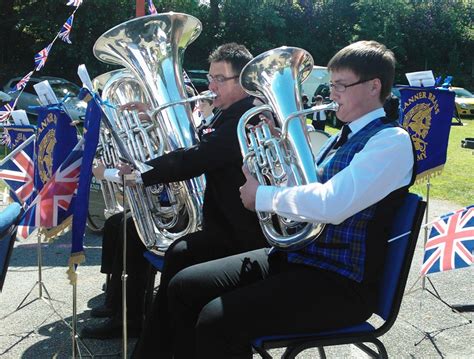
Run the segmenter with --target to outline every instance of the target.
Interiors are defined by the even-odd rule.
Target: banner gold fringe
[[[85,260],[85,256],[83,251],[72,254],[69,259],[68,264],[69,267],[66,273],[67,273],[70,284],[73,285],[77,283],[77,274],[75,270],[75,266],[80,264],[84,262]]]
[[[72,215],[67,218],[59,225],[53,228],[45,230],[44,233],[45,237],[45,241],[51,242],[55,240],[59,236],[68,232],[72,223]]]
[[[424,182],[426,182],[430,179],[437,176],[441,174],[444,167],[444,163],[442,165],[432,168],[417,175],[415,182],[415,184],[420,184]]]

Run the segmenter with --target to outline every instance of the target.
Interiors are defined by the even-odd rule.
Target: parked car
[[[465,117],[474,117],[474,94],[464,88],[456,87],[449,88],[455,92],[455,113],[456,117],[460,118]]]
[[[0,91],[0,106],[3,106],[3,104],[8,102],[12,99],[10,95],[4,92]]]
[[[36,116],[36,113],[29,106],[39,106],[40,102],[33,85],[43,81],[48,80],[55,94],[59,101],[63,100],[67,96],[68,96],[64,101],[64,107],[74,121],[84,121],[87,106],[86,102],[78,99],[78,95],[80,90],[79,86],[67,80],[56,77],[42,76],[44,77],[31,77],[24,90],[17,102],[16,109],[20,110],[24,110],[29,114]],[[5,92],[9,92],[22,78],[20,77],[16,77],[9,80],[5,85],[3,89]],[[12,98],[16,98],[20,92],[10,94]]]

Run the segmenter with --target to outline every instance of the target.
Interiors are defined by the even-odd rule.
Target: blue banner
[[[5,144],[10,150],[14,150],[16,148],[29,138],[35,134],[36,127],[32,125],[12,125],[10,126],[6,126],[3,128],[4,132],[2,136]]]
[[[69,268],[67,272],[72,285],[76,280],[76,275],[75,270],[77,265],[81,263],[85,260],[83,242],[88,211],[89,196],[92,173],[92,165],[98,144],[100,124],[102,115],[102,110],[100,106],[101,101],[97,94],[86,94],[85,97],[88,102],[84,127],[84,145],[83,156],[77,194],[75,198],[75,203],[73,211],[72,238],[71,256],[69,260]],[[84,88],[81,93],[84,97]]]
[[[76,128],[70,124],[71,119],[59,104],[45,107],[38,107],[35,109],[38,114],[37,139],[36,144],[35,179],[35,186],[40,192],[44,185],[52,176],[61,164],[72,151],[78,141]]]
[[[416,151],[417,163],[417,182],[427,179],[437,174],[440,174],[446,161],[449,136],[452,118],[454,111],[454,92],[444,89],[417,87],[407,87],[405,88],[400,88],[401,97],[400,104],[402,116],[401,117],[401,125],[409,132]]]

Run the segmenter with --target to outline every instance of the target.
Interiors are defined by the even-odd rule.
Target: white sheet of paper
[[[16,110],[12,111],[12,117],[15,124],[16,125],[30,125],[27,115],[25,110]]]
[[[59,103],[59,101],[56,96],[51,86],[47,80],[46,80],[34,85],[33,86],[37,94],[38,94],[39,100],[42,106],[45,106]]]
[[[408,80],[410,86],[423,87],[431,87],[435,85],[435,80],[432,70],[427,70],[429,71],[422,71],[407,73],[405,74]]]
[[[83,83],[83,87],[85,87],[91,91],[92,93],[93,91],[93,87],[92,82],[87,70],[86,66],[83,64],[82,64],[78,66],[78,72],[77,72],[79,77]]]

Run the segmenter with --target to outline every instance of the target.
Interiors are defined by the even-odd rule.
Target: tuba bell
[[[201,31],[201,24],[199,20],[189,15],[171,12],[133,19],[118,25],[104,33],[96,42],[93,50],[96,57],[103,62],[119,65],[126,68],[111,76],[104,86],[103,95],[106,104],[102,106],[105,114],[103,122],[112,141],[115,154],[115,162],[119,158],[128,162],[142,172],[150,168],[143,163],[178,148],[189,147],[197,143],[198,137],[193,123],[190,102],[197,98],[187,98],[184,83],[182,65],[184,52],[187,46],[195,40]],[[138,234],[147,248],[161,255],[175,239],[199,229],[201,225],[203,194],[205,185],[203,176],[190,180],[147,187],[139,184],[132,187],[126,187],[125,191]],[[129,111],[118,112],[116,106],[137,100],[151,104],[152,110],[151,121],[141,122],[136,113]]]
[[[239,141],[244,163],[262,185],[284,186],[314,183],[318,181],[314,160],[306,127],[305,114],[328,110],[337,110],[337,104],[333,103],[304,110],[300,96],[302,83],[313,69],[313,59],[307,51],[293,47],[280,47],[261,54],[249,62],[242,71],[239,82],[247,93],[262,98],[266,104],[250,109],[241,117],[237,128]],[[306,246],[318,237],[324,229],[324,224],[297,222],[284,217],[262,212],[257,212],[258,217],[264,234],[271,245],[284,250],[294,250]],[[247,131],[247,123],[253,116],[266,111],[272,112],[281,131],[280,137],[273,136],[268,125],[264,124]]]

